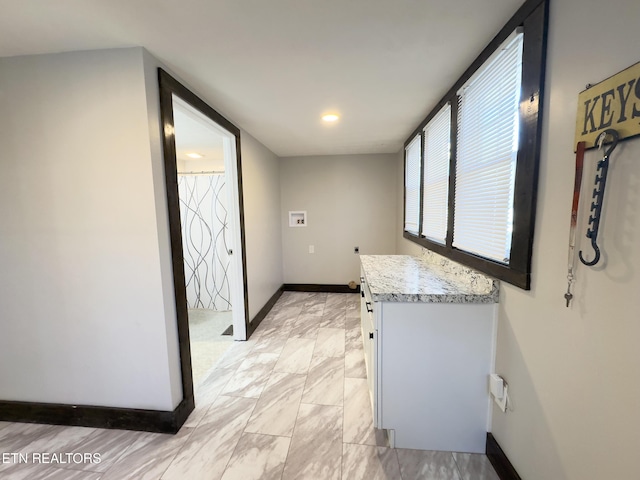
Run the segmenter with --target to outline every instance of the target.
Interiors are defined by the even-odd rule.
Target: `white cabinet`
[[[496,307],[494,303],[444,303],[373,301],[364,271],[362,275],[361,319],[366,365],[376,428],[389,429],[393,447],[432,450],[484,453],[487,432],[489,428],[491,406],[487,379],[493,368],[496,327]]]
[[[364,276],[361,276],[361,322],[363,343],[368,382],[373,412],[373,417],[374,427],[379,428],[378,421],[378,408],[379,402],[374,397],[378,391],[377,382],[378,378],[377,371],[377,354],[378,350],[376,343],[378,338],[375,326],[373,304],[369,289],[364,287],[365,283]]]

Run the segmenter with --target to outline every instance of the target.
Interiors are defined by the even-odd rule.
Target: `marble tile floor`
[[[196,408],[177,435],[0,422],[0,460],[3,453],[29,455],[38,452],[95,453],[100,455],[100,462],[36,463],[0,462],[0,479],[21,480],[165,480],[175,479],[270,480],[499,480],[486,457],[472,454],[391,449],[383,432],[373,429],[359,325],[359,296],[352,294],[336,294],[285,292],[248,342],[235,342],[196,389]]]
[[[233,344],[233,335],[221,335],[233,322],[232,311],[218,311],[206,309],[188,309],[190,342],[192,363],[192,373],[194,385],[198,386],[211,369],[224,354]]]

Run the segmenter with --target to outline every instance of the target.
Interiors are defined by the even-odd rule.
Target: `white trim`
[[[245,322],[244,273],[242,261],[243,256],[240,226],[240,209],[236,146],[235,143],[236,137],[224,129],[223,145],[226,181],[227,186],[232,188],[227,188],[229,214],[229,229],[231,236],[229,243],[232,254],[230,255],[231,263],[229,278],[231,289],[232,317],[233,321],[233,334],[234,340],[247,340],[247,326]]]

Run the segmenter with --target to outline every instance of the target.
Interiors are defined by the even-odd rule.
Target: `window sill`
[[[426,249],[434,252],[448,259],[466,266],[505,282],[526,290],[530,290],[530,283],[531,277],[530,273],[517,270],[513,267],[488,260],[452,247],[448,247],[431,241],[426,238],[404,231],[403,236],[404,238],[417,244]]]

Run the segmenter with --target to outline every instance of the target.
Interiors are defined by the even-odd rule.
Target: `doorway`
[[[247,340],[248,320],[240,148],[240,130],[163,70],[159,69],[161,119],[163,128],[164,159],[179,340],[184,396],[193,398],[193,388],[212,366],[215,360],[230,344],[231,340]]]
[[[229,207],[233,200],[227,177],[230,161],[235,159],[231,142],[232,136],[174,94],[173,98],[174,128],[182,237],[193,380],[196,387],[218,359],[226,352],[233,342],[233,307],[231,286],[235,273],[231,267],[233,234],[229,226],[230,216]]]

